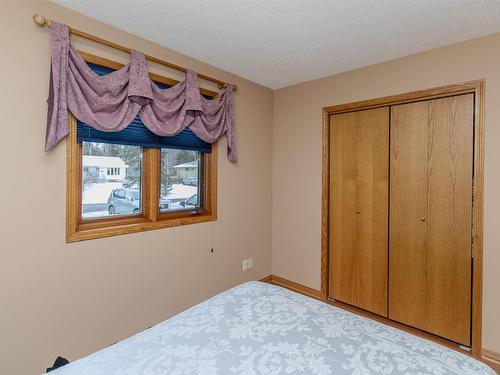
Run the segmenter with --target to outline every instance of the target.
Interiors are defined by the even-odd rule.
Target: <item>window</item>
[[[138,146],[121,145],[84,141],[82,145],[82,201],[81,214],[82,220],[119,215],[136,215],[141,213],[141,196],[140,192],[142,161],[142,149]],[[121,162],[126,165],[128,179],[122,179],[117,168],[107,166]],[[107,173],[103,174],[105,169]]]
[[[161,148],[161,155],[160,184],[160,211],[165,212],[190,209],[197,209],[203,207],[200,205],[187,203],[193,201],[193,197],[202,196],[202,185],[198,181],[203,181],[202,170],[204,153],[198,151],[180,150],[165,148]]]
[[[137,117],[125,130],[117,132],[100,132],[78,121],[70,114],[70,133],[67,143],[67,242],[71,242],[154,229],[216,220],[216,174],[217,146],[208,144],[200,140],[191,131],[185,130],[174,137],[159,137],[150,132]],[[97,74],[106,74],[122,65],[82,53],[85,59],[100,65],[88,64]],[[169,87],[177,82],[163,77],[151,75],[161,88]],[[205,90],[204,95],[216,95]]]

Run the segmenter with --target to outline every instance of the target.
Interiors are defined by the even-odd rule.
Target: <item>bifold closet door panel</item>
[[[388,253],[388,221],[389,177],[389,107],[357,112],[358,132],[358,177],[357,240],[357,261],[359,273],[357,286],[358,300],[357,306],[383,316],[387,316]]]
[[[355,113],[330,116],[330,202],[329,219],[330,225],[329,229],[330,249],[329,282],[329,291],[330,297],[353,304],[357,301],[357,295],[356,280],[357,276],[356,253],[356,220],[357,198],[357,170],[358,166],[357,153],[357,125]]]
[[[429,144],[428,177],[427,260],[428,329],[434,333],[465,345],[470,345],[471,307],[471,281],[472,213],[473,157],[473,93],[454,97],[432,100],[429,104]]]
[[[427,257],[425,252],[426,234],[426,225],[421,220],[427,216],[427,157],[428,139],[427,135],[428,119],[428,101],[395,106],[391,107],[390,194],[389,267],[389,318],[416,327],[424,327],[426,323],[426,315],[427,291],[425,274]]]
[[[388,227],[388,202],[389,112],[388,107],[331,116],[331,194],[330,221],[331,225],[330,272],[330,296],[338,300],[387,317]],[[341,241],[347,234],[350,241]],[[344,188],[347,183],[349,187],[347,195]]]
[[[395,106],[391,110],[391,158],[390,251],[389,318],[427,331],[465,345],[470,345],[471,313],[471,255],[473,148],[473,95],[469,94]]]

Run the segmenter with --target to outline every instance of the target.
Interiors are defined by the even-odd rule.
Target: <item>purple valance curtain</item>
[[[101,131],[118,131],[127,127],[138,114],[147,129],[160,136],[173,136],[188,127],[201,139],[209,143],[213,143],[226,133],[228,144],[228,159],[235,162],[237,158],[235,146],[233,115],[232,86],[228,85],[227,89],[216,99],[209,100],[200,95],[199,85],[196,72],[188,71],[185,80],[167,89],[161,89],[149,78],[144,55],[136,51],[132,51],[129,64],[105,76],[100,76],[93,72],[70,43],[68,26],[53,22],[50,28],[52,62],[51,66],[46,141],[45,151],[50,150],[69,134],[68,119],[68,110],[79,120]]]

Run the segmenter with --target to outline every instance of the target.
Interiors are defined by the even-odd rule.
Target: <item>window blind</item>
[[[77,142],[93,142],[119,144],[155,148],[168,148],[199,151],[200,152],[211,152],[211,145],[197,137],[190,129],[186,128],[177,135],[164,137],[158,136],[147,129],[138,115],[127,128],[117,132],[106,132],[97,130],[88,125],[77,120]],[[88,66],[96,73],[100,75],[106,75],[114,70],[96,64],[88,63]],[[160,82],[155,82],[162,90],[171,87]]]

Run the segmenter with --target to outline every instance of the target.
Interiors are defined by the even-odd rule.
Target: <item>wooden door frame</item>
[[[329,253],[329,209],[330,177],[329,173],[330,163],[330,119],[331,115],[425,100],[470,93],[474,93],[474,143],[473,210],[472,215],[473,219],[472,238],[473,255],[472,294],[472,310],[471,351],[474,357],[481,358],[482,352],[482,295],[483,273],[483,200],[484,178],[484,110],[485,80],[477,80],[463,83],[444,86],[379,98],[331,106],[323,108],[322,151],[322,217],[321,240],[321,298],[328,301]]]

